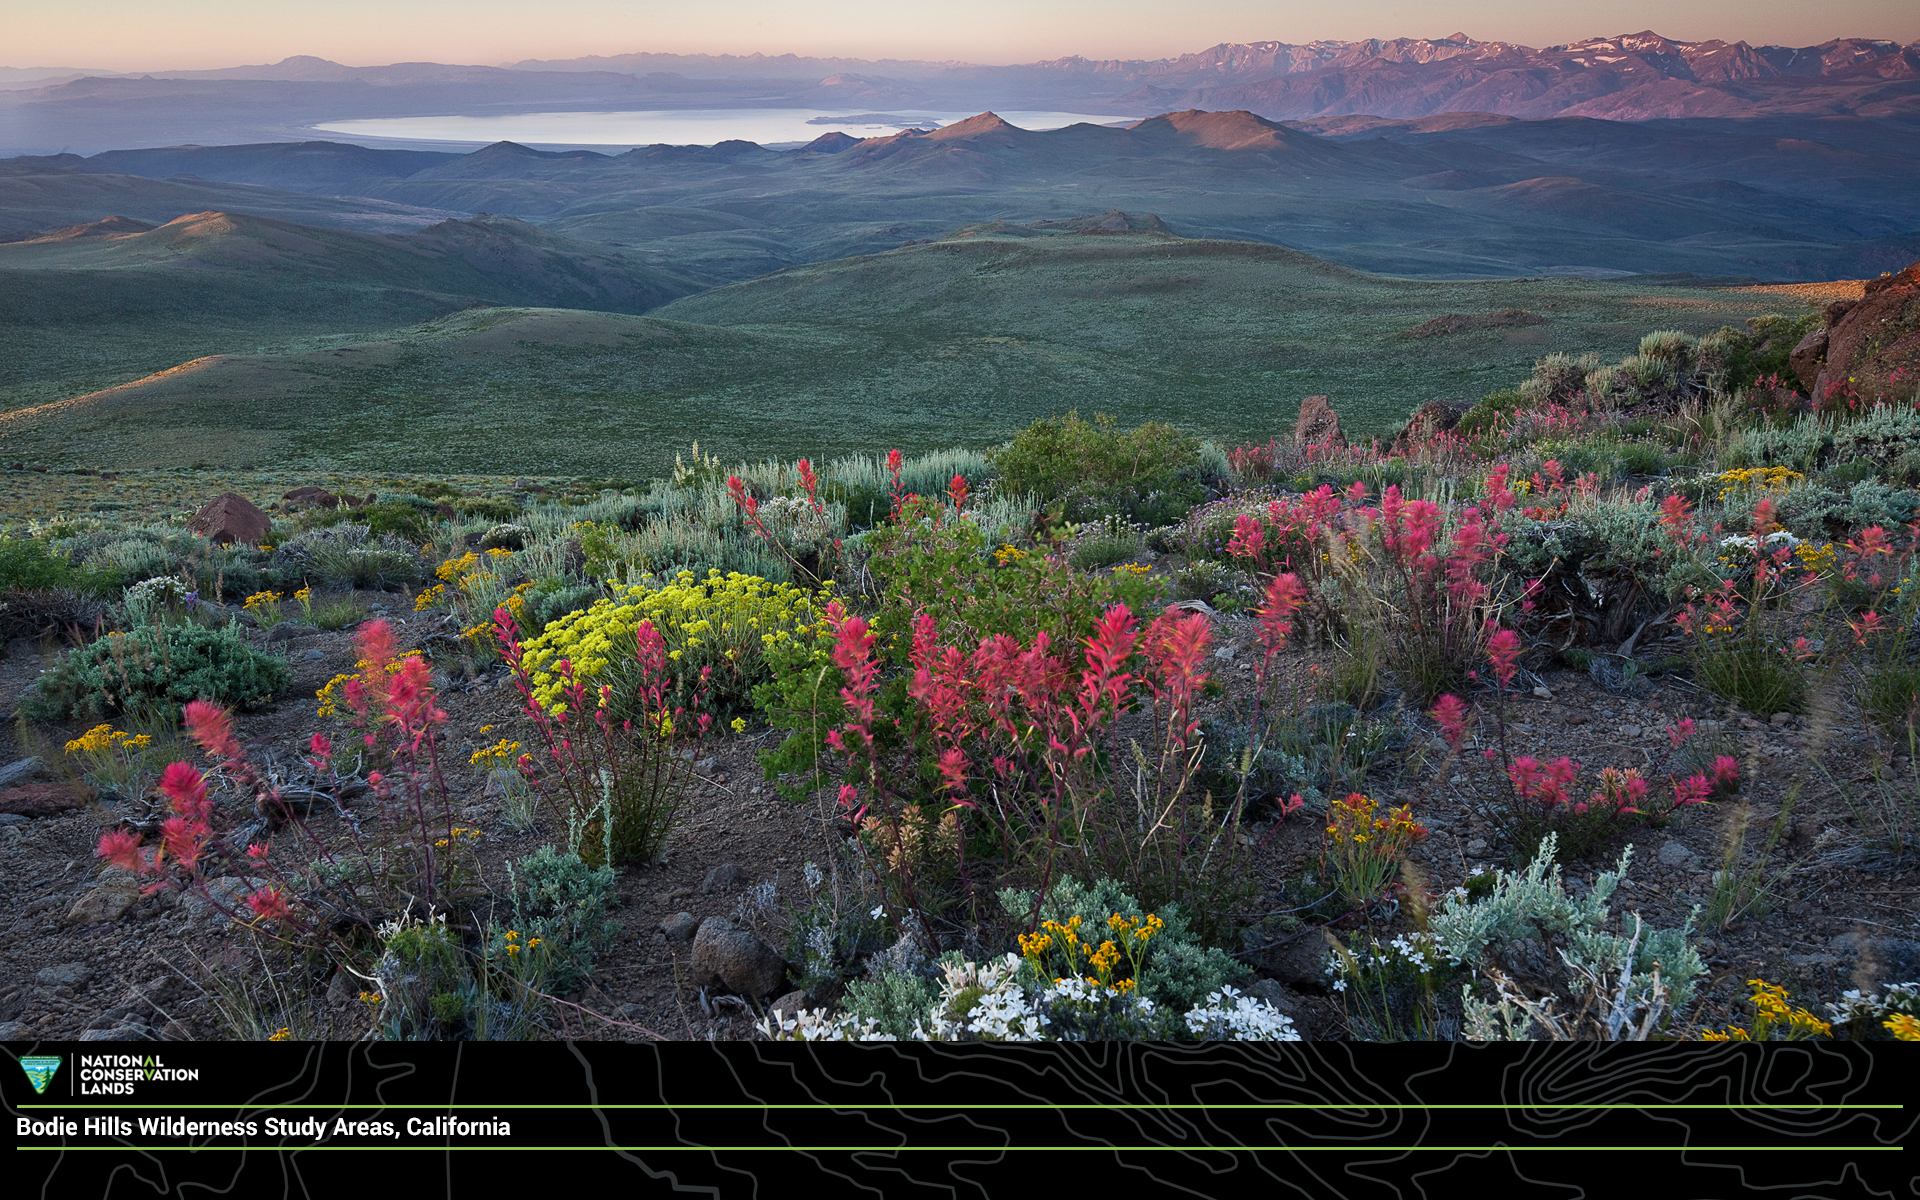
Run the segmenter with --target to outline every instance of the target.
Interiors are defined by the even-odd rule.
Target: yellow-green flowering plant
[[[638,688],[635,630],[645,621],[662,637],[674,678],[683,681],[705,677],[710,711],[717,714],[748,707],[754,687],[772,678],[767,656],[793,643],[812,645],[832,595],[830,586],[812,590],[744,574],[709,571],[704,579],[684,570],[668,582],[642,582],[554,622],[524,646],[535,701],[549,711],[564,711],[566,681],[556,667],[565,660],[578,683],[612,687],[615,707],[626,716]],[[672,697],[674,704],[689,703],[690,695]]]

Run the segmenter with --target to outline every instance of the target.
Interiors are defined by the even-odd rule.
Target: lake
[[[345,120],[316,125],[315,130],[357,139],[484,145],[504,140],[537,147],[623,148],[656,144],[710,145],[731,139],[770,145],[805,143],[833,130],[858,138],[889,136],[908,126],[934,128],[964,119],[976,113],[903,109],[879,113],[852,113],[813,109],[700,109],[682,110],[587,112],[548,112],[479,116],[447,115]],[[1009,110],[998,114],[1012,124],[1028,130],[1054,129],[1081,122],[1104,124],[1140,119],[1115,115]]]

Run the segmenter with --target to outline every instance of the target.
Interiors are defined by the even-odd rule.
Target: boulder
[[[1807,340],[1795,349],[1794,370],[1810,388],[1814,400],[1826,400],[1829,392],[1839,393],[1851,382],[1852,393],[1863,406],[1882,398],[1903,399],[1911,395],[1920,379],[1920,261],[1896,273],[1866,282],[1861,300],[1830,303],[1825,313],[1823,356],[1799,355]],[[1802,364],[1817,366],[1812,381],[1807,380]]]
[[[1310,445],[1345,445],[1345,438],[1341,430],[1339,418],[1325,394],[1306,397],[1301,403],[1294,436],[1295,447]]]
[[[43,760],[38,756],[31,756],[14,761],[0,769],[0,788],[10,787],[31,776],[40,770]]]
[[[1416,408],[1400,433],[1396,435],[1389,449],[1389,454],[1405,454],[1416,446],[1452,429],[1463,414],[1463,410],[1435,401],[1429,401]]]
[[[712,916],[702,922],[694,937],[692,956],[693,980],[697,986],[722,988],[753,999],[769,996],[786,985],[786,963],[779,953],[751,932],[736,927],[724,917]]]
[[[84,963],[74,962],[52,966],[39,970],[35,977],[37,983],[46,987],[70,987],[77,990],[85,987],[92,980],[94,973],[92,969]]]
[[[698,923],[690,913],[682,911],[671,915],[661,922],[659,928],[664,935],[675,941],[686,941],[694,936],[698,928]]]
[[[0,812],[18,814],[25,817],[43,817],[82,807],[92,799],[93,793],[86,785],[75,783],[39,783],[19,786],[0,790]]]
[[[1828,330],[1823,326],[1811,331],[1794,347],[1789,356],[1791,370],[1804,388],[1811,393],[1814,388],[1827,352],[1829,340]]]
[[[266,536],[270,527],[270,517],[240,494],[228,492],[217,497],[201,507],[187,523],[190,530],[204,535],[215,544],[243,543],[257,546]]]
[[[338,508],[342,502],[340,497],[321,487],[308,485],[298,488],[283,494],[282,501],[288,509],[295,510],[311,508],[334,509]]]

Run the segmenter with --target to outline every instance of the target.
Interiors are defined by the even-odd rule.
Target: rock
[[[243,924],[252,921],[252,914],[245,904],[246,897],[268,885],[268,881],[260,878],[227,876],[208,881],[205,896],[194,890],[184,894],[183,905],[191,919],[218,922],[224,919]]]
[[[1789,364],[1793,373],[1808,391],[1812,391],[1828,349],[1829,337],[1827,329],[1823,326],[1808,333],[1789,353]]]
[[[715,756],[699,760],[695,765],[695,770],[702,775],[711,776],[716,770],[719,762]]]
[[[1587,715],[1579,713],[1574,713],[1568,715],[1565,719],[1565,724],[1572,726],[1579,726],[1589,723],[1590,719]]]
[[[82,1032],[76,1040],[84,1042],[148,1040],[150,1032],[146,1026],[129,1024],[114,1028],[104,1029],[90,1029]]]
[[[1751,730],[1758,730],[1766,727],[1763,723],[1756,719],[1748,716],[1742,716],[1739,720],[1740,727]]]
[[[318,648],[312,648],[303,652],[301,656],[302,661],[319,661],[325,657],[325,652]]]
[[[1434,401],[1427,401],[1414,410],[1401,432],[1395,436],[1389,450],[1389,454],[1405,454],[1420,444],[1454,428],[1463,414],[1463,409]]]
[[[310,485],[298,488],[283,494],[282,500],[289,509],[295,510],[309,508],[336,509],[342,504],[341,498],[324,488]]]
[[[804,989],[795,989],[770,1002],[768,1011],[777,1012],[791,1016],[809,1006],[810,997]]]
[[[1657,860],[1665,866],[1684,868],[1696,865],[1699,857],[1690,849],[1678,841],[1667,841],[1657,853]]]
[[[785,984],[786,962],[775,950],[749,931],[737,928],[724,917],[712,916],[701,923],[694,937],[692,957],[693,981],[701,987],[721,987],[750,998],[763,998]]]
[[[1776,727],[1784,727],[1791,723],[1793,718],[1791,713],[1785,712],[1777,712],[1772,715],[1769,722]]]
[[[1294,436],[1295,447],[1310,445],[1346,445],[1346,440],[1341,429],[1338,415],[1325,394],[1306,397],[1301,403]]]
[[[0,1022],[0,1043],[17,1042],[31,1041],[31,1029],[25,1022],[19,1021]]]
[[[1536,698],[1544,700],[1552,700],[1552,694],[1548,688],[1543,685],[1537,685],[1532,689],[1532,693]]]
[[[38,756],[30,756],[15,761],[0,769],[0,788],[11,787],[40,770],[43,760]]]
[[[42,986],[53,988],[62,987],[77,989],[83,988],[93,977],[93,970],[85,964],[76,962],[57,965],[41,969],[35,976],[37,982]]]
[[[266,537],[271,523],[268,515],[239,494],[229,492],[217,497],[200,508],[188,522],[188,529],[202,534],[216,544],[242,543],[248,545],[258,545]]]
[[[1866,282],[1860,301],[1841,301],[1827,306],[1825,328],[1827,343],[1823,361],[1810,387],[1815,401],[1843,396],[1856,397],[1862,409],[1879,398],[1896,398],[1909,389],[1911,380],[1920,370],[1920,262],[1915,262],[1897,273]],[[1906,383],[1893,379],[1897,372]]]
[[[1483,838],[1473,838],[1466,844],[1465,851],[1467,856],[1473,858],[1484,858],[1490,855],[1490,844]]]
[[[0,828],[4,828],[28,823],[29,818],[17,813],[0,813]]]
[[[0,812],[19,814],[24,817],[43,817],[83,807],[93,798],[93,791],[81,783],[43,783],[23,785],[0,791]]]
[[[160,1029],[160,1036],[167,1040],[184,1041],[193,1040],[192,1031],[184,1024],[177,1020],[170,1020]]]
[[[660,923],[659,928],[668,938],[677,941],[686,941],[694,936],[698,927],[698,923],[689,912],[682,911],[669,916]]]
[[[1221,647],[1214,652],[1214,658],[1224,661],[1229,662],[1234,660],[1236,651],[1233,646],[1230,645]]]
[[[1620,734],[1624,737],[1630,739],[1639,739],[1643,734],[1644,730],[1642,726],[1636,725],[1622,725],[1620,728]]]
[[[65,920],[68,925],[82,925],[117,920],[140,898],[141,887],[137,880],[129,878],[112,878],[81,896],[67,913]]]
[[[701,889],[704,894],[709,894],[732,887],[739,877],[738,867],[730,863],[723,863],[709,870],[704,878]]]
[[[266,641],[270,643],[282,643],[305,637],[317,636],[322,632],[317,627],[299,622],[287,621],[274,626],[267,634]]]
[[[1295,1018],[1303,1002],[1303,998],[1276,980],[1269,978],[1258,978],[1243,989],[1246,995],[1266,1002],[1285,1015]]]

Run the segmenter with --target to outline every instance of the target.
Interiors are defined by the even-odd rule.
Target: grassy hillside
[[[1003,438],[1038,417],[1071,409],[1109,412],[1125,423],[1161,417],[1214,437],[1264,437],[1289,428],[1303,395],[1329,393],[1352,429],[1381,433],[1423,400],[1467,400],[1523,376],[1532,360],[1553,349],[1623,354],[1653,327],[1705,330],[1797,304],[1767,294],[1570,279],[1435,283],[1380,278],[1272,246],[1130,234],[1014,238],[987,234],[800,268],[686,298],[647,316],[514,308],[465,311],[370,339],[337,338],[278,353],[223,356],[123,388],[0,417],[0,457],[105,466],[243,462],[341,468],[636,476],[660,472],[692,437],[728,457],[976,444]],[[1483,313],[1522,308],[1546,323],[1412,339],[1407,332],[1445,314]]]
[[[309,348],[308,339],[360,335],[417,323],[474,305],[528,304],[638,313],[693,290],[692,284],[597,245],[575,241],[509,218],[446,221],[408,235],[369,235],[225,213],[198,213],[149,229],[128,221],[98,222],[0,246],[0,340],[12,351],[0,360],[0,410],[64,400],[210,354],[288,352]]]

